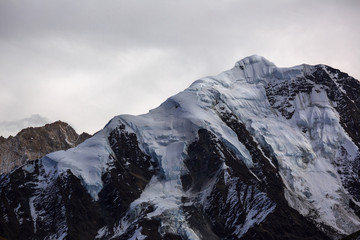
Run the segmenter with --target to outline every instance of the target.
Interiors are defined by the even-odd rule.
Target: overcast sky
[[[313,64],[321,63],[330,65],[360,79],[360,1],[356,0],[190,0],[177,1],[173,0],[110,0],[106,1],[84,0],[16,0],[0,0],[0,135],[8,136],[29,125],[35,126],[58,120],[69,122],[78,132],[85,131],[91,133],[101,129],[113,116],[121,114],[140,114],[156,107],[170,96],[184,89],[197,79],[209,75],[214,75],[233,67],[236,61],[253,54],[262,55],[279,66],[291,66],[304,63]]]

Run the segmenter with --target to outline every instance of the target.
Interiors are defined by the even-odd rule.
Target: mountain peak
[[[241,66],[258,65],[258,64],[267,66],[272,67],[276,65],[264,57],[259,55],[252,55],[247,57],[246,57],[240,60],[236,63],[236,66]]]
[[[235,66],[233,70],[238,70],[238,75],[240,75],[240,78],[244,78],[248,81],[259,79],[262,79],[267,76],[271,74],[277,68],[275,64],[263,57],[258,55],[253,55],[245,58],[236,62]]]

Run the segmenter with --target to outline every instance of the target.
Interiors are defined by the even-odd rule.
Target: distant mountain
[[[26,161],[38,159],[49,153],[60,150],[66,150],[76,146],[91,136],[89,134],[85,133],[78,135],[74,129],[68,124],[64,122],[58,121],[41,127],[32,127],[21,130],[15,137],[9,136],[11,137],[5,138],[0,136],[0,174],[8,172],[17,166],[24,164]]]
[[[263,57],[251,56],[237,62],[233,68],[216,76],[203,78],[194,82],[189,88],[168,99],[157,108],[144,115],[121,115],[114,118],[99,132],[75,148],[51,153],[38,160],[32,161],[11,172],[0,176],[0,236],[11,239],[187,239],[225,240],[242,239],[339,239],[353,233],[349,238],[356,238],[360,229],[360,82],[339,70],[323,65],[303,65],[287,68],[279,68]]]

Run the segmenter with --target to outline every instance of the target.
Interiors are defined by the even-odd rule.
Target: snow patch
[[[34,161],[33,163],[31,163],[24,165],[23,169],[27,172],[29,173],[33,173],[35,170],[34,165],[35,165]]]
[[[70,149],[66,151],[60,151],[48,154],[42,160],[45,170],[49,171],[53,169],[57,170],[59,174],[65,172],[69,169],[74,175],[78,177],[94,200],[98,200],[98,194],[101,190],[103,186],[102,179],[101,181],[102,174],[107,168],[107,164],[109,161],[109,156],[112,152],[112,151],[107,141],[105,130],[98,133],[94,136],[81,144],[78,147]]]
[[[37,215],[36,210],[34,206],[34,198],[36,197],[32,197],[29,199],[29,203],[30,211],[31,215],[34,226],[34,233],[36,233],[37,229],[36,223],[38,215],[37,217]]]
[[[129,240],[142,240],[146,239],[146,236],[141,234],[142,227],[141,227],[137,229],[136,230],[133,235]]]

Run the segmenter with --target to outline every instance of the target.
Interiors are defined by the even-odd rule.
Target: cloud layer
[[[99,2],[94,0],[64,1],[47,0],[23,1],[0,1],[0,121],[10,121],[23,118],[37,112],[53,121],[60,119],[73,125],[78,132],[86,131],[92,133],[102,128],[112,116],[125,113],[136,114],[144,113],[160,104],[168,97],[184,89],[195,80],[206,75],[213,75],[232,67],[237,60],[252,54],[262,55],[279,66],[290,66],[305,63],[313,64],[324,63],[340,69],[360,79],[360,50],[358,46],[360,33],[357,29],[360,24],[360,1],[310,0],[275,1],[231,0],[218,1],[212,0],[181,1],[165,0],[139,1],[112,0]]]
[[[11,135],[14,136],[18,133],[19,130],[29,127],[35,127],[42,126],[50,122],[47,118],[46,118],[37,114],[34,114],[29,117],[12,121],[1,121],[0,124],[0,130],[1,134],[0,136],[7,137]]]

